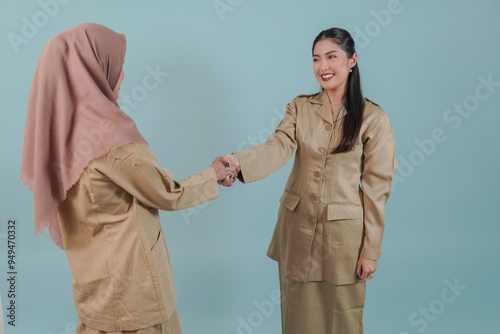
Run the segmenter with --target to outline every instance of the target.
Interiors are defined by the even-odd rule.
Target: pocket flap
[[[300,201],[300,197],[296,195],[291,193],[285,192],[280,199],[280,201],[282,204],[283,205],[290,210],[293,211],[299,202]]]
[[[335,203],[328,205],[327,214],[327,219],[330,220],[355,219],[362,218],[362,209],[360,205],[352,203]]]

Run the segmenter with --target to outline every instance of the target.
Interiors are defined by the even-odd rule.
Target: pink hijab
[[[45,228],[49,229],[51,240],[62,249],[64,247],[57,215],[58,205],[65,200],[67,191],[77,182],[82,172],[91,160],[104,154],[114,148],[127,143],[146,143],[130,117],[121,111],[113,92],[122,70],[126,49],[125,36],[99,24],[83,23],[60,33],[49,40],[41,53],[33,79],[28,101],[21,171],[21,180],[34,194],[35,234],[40,235]]]

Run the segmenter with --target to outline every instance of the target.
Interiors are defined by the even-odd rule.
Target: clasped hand
[[[227,154],[222,157],[217,157],[213,162],[211,166],[215,171],[217,175],[218,184],[228,187],[233,185],[235,181],[240,170],[240,165],[238,157],[234,154]]]

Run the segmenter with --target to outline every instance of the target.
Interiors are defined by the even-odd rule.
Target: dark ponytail
[[[356,63],[349,75],[347,89],[344,101],[344,105],[346,109],[347,113],[344,119],[341,143],[330,153],[342,153],[350,151],[355,148],[358,138],[363,118],[364,98],[362,94],[360,77],[358,65]],[[347,54],[347,58],[351,59],[356,51],[355,48],[355,43],[349,32],[340,28],[331,28],[321,32],[315,39],[313,43],[313,54],[316,43],[324,39],[329,39],[340,47]]]

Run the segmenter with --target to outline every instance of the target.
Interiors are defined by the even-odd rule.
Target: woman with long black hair
[[[348,32],[339,28],[331,28],[320,33],[314,40],[312,54],[314,75],[323,88],[319,94],[301,95],[288,104],[283,120],[264,144],[223,156],[224,163],[242,168],[238,178],[245,183],[257,181],[273,173],[283,166],[295,155],[294,165],[281,198],[277,222],[267,255],[279,263],[282,309],[282,329],[285,334],[351,334],[364,332],[362,320],[365,298],[366,280],[372,278],[381,254],[381,246],[385,220],[385,205],[390,193],[393,174],[397,166],[395,155],[395,143],[391,123],[387,115],[379,105],[363,97],[354,40]]]

